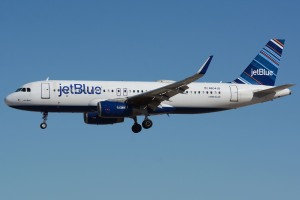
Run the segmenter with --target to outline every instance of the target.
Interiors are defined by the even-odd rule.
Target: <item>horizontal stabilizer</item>
[[[274,94],[275,93],[291,87],[295,85],[296,84],[286,84],[284,85],[283,85],[275,87],[268,89],[255,92],[254,91],[254,96],[259,97],[263,97],[270,94]]]

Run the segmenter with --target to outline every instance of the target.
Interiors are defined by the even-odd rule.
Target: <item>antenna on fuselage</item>
[[[47,82],[49,79],[49,77],[47,77],[46,80]]]

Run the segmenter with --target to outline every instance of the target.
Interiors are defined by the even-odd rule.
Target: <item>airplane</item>
[[[100,81],[51,80],[40,81],[28,83],[22,86],[5,98],[5,103],[9,106],[16,109],[41,112],[43,121],[39,126],[44,130],[47,126],[48,113],[53,112],[60,112],[83,113],[84,122],[87,124],[104,125],[124,122],[124,118],[129,118],[133,119],[132,131],[137,134],[143,129],[150,129],[154,123],[148,118],[153,115],[170,114],[195,114],[206,113],[229,110],[264,102],[286,96],[291,94],[290,88],[295,84],[286,84],[275,87],[275,82],[282,53],[285,41],[284,39],[271,39],[267,43],[241,74],[238,78],[230,82],[222,83],[210,83],[194,82],[204,76],[212,60],[213,56],[209,56],[205,62],[196,73],[180,81],[162,80],[154,82]],[[137,116],[145,116],[142,125],[138,124]]]

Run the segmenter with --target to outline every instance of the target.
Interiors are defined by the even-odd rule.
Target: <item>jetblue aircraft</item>
[[[192,114],[205,113],[228,110],[273,100],[280,97],[286,96],[291,94],[290,88],[294,84],[287,84],[279,86],[275,86],[275,82],[284,45],[285,40],[281,39],[271,39],[263,48],[242,73],[238,78],[231,82],[225,83],[196,83],[195,81],[202,77],[206,72],[213,57],[211,55],[195,74],[180,81],[161,80],[154,82],[101,81],[47,80],[27,83],[5,98],[6,104],[11,107],[22,110],[43,112],[43,122],[39,125],[44,130],[47,126],[46,122],[49,112],[74,112],[83,113],[84,122],[88,124],[95,124],[99,125],[112,124],[124,122],[124,118],[131,118],[135,121],[131,129],[135,133],[141,132],[142,128],[147,129],[151,128],[153,124],[148,116],[163,114]],[[137,120],[137,116],[145,116],[141,126]]]

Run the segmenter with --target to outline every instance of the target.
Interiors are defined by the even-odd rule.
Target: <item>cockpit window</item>
[[[31,92],[31,88],[19,88],[15,91],[18,92]]]

